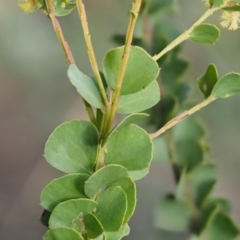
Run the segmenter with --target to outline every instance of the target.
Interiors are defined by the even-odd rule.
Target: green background
[[[73,119],[87,119],[81,100],[75,90],[68,81],[65,57],[54,33],[49,19],[40,12],[33,14],[26,15],[18,9],[16,1],[11,0],[7,1],[0,0],[0,169],[0,239],[15,240],[13,239],[35,240],[40,239],[46,230],[40,223],[39,219],[42,209],[39,205],[39,199],[41,191],[50,180],[62,174],[48,165],[42,156],[44,145],[49,135],[57,125],[65,121]],[[240,177],[240,110],[239,106],[240,95],[232,98],[216,101],[198,114],[204,121],[207,128],[212,130],[207,136],[211,144],[210,158],[216,162],[218,167],[218,182],[214,191],[214,195],[228,197],[233,203],[232,214],[240,227],[239,187]],[[138,200],[137,209],[130,223],[131,229],[131,236],[124,238],[131,240],[159,239],[168,240],[186,240],[186,234],[171,234],[154,228],[153,223],[154,206],[163,194],[170,192],[175,188],[171,170],[167,164],[153,164],[149,176],[137,182],[138,190]],[[196,78],[203,75],[209,63],[215,63],[221,76],[230,71],[240,72],[240,30],[234,32],[223,30],[220,39],[215,46],[201,46],[190,42],[186,42],[182,57],[192,62],[187,79],[192,84],[191,99],[202,99],[195,83]],[[86,0],[86,6],[92,38],[100,67],[106,52],[115,45],[110,40],[113,33],[124,33],[127,27],[128,17],[127,13],[131,6],[131,0]],[[60,20],[67,39],[72,48],[78,66],[84,73],[92,75],[88,61],[80,23],[76,11],[71,15]],[[188,1],[182,0],[178,2],[180,12],[175,15],[169,15],[168,20],[184,31],[206,10],[201,0]],[[219,15],[217,14],[207,22],[216,23],[219,27]]]

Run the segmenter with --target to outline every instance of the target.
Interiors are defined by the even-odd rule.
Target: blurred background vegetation
[[[27,15],[21,12],[17,6],[17,2],[12,0],[6,1],[0,0],[1,5],[0,12],[0,217],[0,239],[12,240],[16,239],[33,240],[41,239],[46,229],[38,222],[42,209],[39,205],[40,192],[46,184],[54,178],[63,175],[46,163],[42,155],[45,142],[53,129],[64,121],[72,119],[87,119],[81,100],[73,87],[69,84],[66,73],[67,65],[65,58],[48,18],[40,12]],[[199,113],[209,131],[208,136],[211,145],[210,158],[216,162],[218,169],[218,181],[213,195],[227,197],[232,201],[232,215],[240,226],[240,194],[239,190],[240,174],[240,110],[239,106],[240,95],[226,100],[218,100]],[[171,170],[167,164],[154,163],[148,176],[138,182],[138,201],[136,213],[130,222],[131,234],[126,239],[132,240],[159,239],[168,240],[187,239],[185,234],[172,234],[154,228],[153,221],[154,206],[158,203],[160,197],[175,188]],[[226,30],[222,30],[221,39],[213,46],[202,46],[186,42],[182,57],[190,61],[191,65],[187,79],[192,86],[191,99],[196,100],[200,99],[195,82],[197,77],[202,76],[209,63],[215,63],[219,70],[220,76],[230,71],[240,72],[240,31],[233,32]],[[92,38],[99,64],[99,66],[107,50],[115,46],[110,37],[115,33],[124,33],[126,29],[128,20],[128,11],[131,6],[131,0],[86,0],[86,6]],[[92,76],[81,29],[76,10],[70,16],[60,19],[64,32],[76,59],[79,68],[84,72]],[[206,10],[201,0],[179,0],[176,14],[171,14],[166,18],[182,30],[187,29]],[[219,14],[208,20],[219,25]]]

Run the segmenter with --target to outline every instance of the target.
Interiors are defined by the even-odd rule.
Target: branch
[[[103,131],[103,137],[105,137],[108,133],[114,120],[120,95],[122,85],[127,66],[128,61],[130,53],[133,36],[137,18],[140,10],[141,4],[141,0],[135,0],[133,3],[133,8],[132,6],[130,21],[128,27],[125,44],[124,50],[118,75],[117,80],[115,92],[113,94],[112,102],[110,111],[108,119],[106,121],[106,127]]]
[[[102,96],[104,101],[105,107],[108,107],[109,103],[107,97],[102,80],[100,75],[98,66],[95,55],[91,40],[91,36],[89,31],[87,18],[84,4],[83,4],[82,0],[76,0],[77,7],[78,11],[80,17],[83,30],[86,43],[88,49],[88,53],[90,61],[92,68],[97,80],[99,87]]]
[[[206,106],[215,100],[217,99],[215,98],[210,96],[210,97],[204,100],[204,101],[190,109],[190,110],[185,111],[171,120],[167,123],[164,126],[154,133],[150,134],[151,139],[153,139],[159,136],[169,129],[171,128],[180,122],[184,119],[191,115],[200,110],[204,107]]]
[[[158,54],[152,57],[156,62],[159,59],[168,52],[178,45],[182,42],[188,39],[189,38],[189,34],[193,31],[194,28],[200,24],[210,16],[216,11],[222,8],[215,7],[215,8],[208,9],[204,14],[197,22],[193,24],[191,28],[190,28],[178,37],[165,48]]]
[[[52,4],[51,0],[46,0],[46,3],[48,11],[48,15],[52,22],[53,27],[60,42],[66,56],[67,61],[69,65],[71,64],[75,64],[75,61],[73,57],[72,53],[68,44],[65,39],[60,25],[54,13],[54,8]],[[83,99],[86,110],[91,121],[94,125],[98,125],[97,124],[93,111],[93,110],[90,104],[88,103]]]

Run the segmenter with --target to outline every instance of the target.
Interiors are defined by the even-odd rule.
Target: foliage
[[[115,34],[114,39],[124,45],[108,51],[103,61],[103,74],[99,70],[91,41],[84,4],[81,0],[26,0],[20,2],[20,8],[28,13],[38,7],[49,16],[69,63],[68,74],[69,79],[83,99],[90,121],[76,120],[64,123],[55,129],[46,143],[44,154],[48,163],[67,175],[54,180],[45,187],[41,195],[41,204],[45,210],[42,216],[42,221],[49,229],[43,238],[45,240],[77,239],[119,240],[130,233],[128,222],[134,212],[136,205],[136,180],[143,178],[148,172],[153,156],[153,145],[157,146],[160,134],[163,140],[169,153],[170,159],[176,182],[176,191],[161,199],[155,215],[155,226],[171,231],[190,230],[193,236],[189,239],[226,240],[234,239],[240,233],[229,215],[229,201],[221,198],[212,198],[210,194],[216,182],[215,167],[206,157],[208,149],[204,139],[205,131],[198,119],[191,115],[216,99],[230,97],[240,92],[240,73],[229,73],[220,78],[215,65],[210,64],[203,76],[197,79],[197,84],[204,97],[203,101],[195,106],[187,101],[188,86],[181,79],[188,66],[187,62],[179,57],[181,49],[178,45],[186,40],[201,44],[214,44],[220,36],[220,30],[215,26],[203,22],[216,11],[223,11],[221,26],[234,30],[238,28],[240,0],[204,0],[208,9],[192,27],[180,35],[170,24],[164,28],[164,20],[160,23],[156,21],[151,27],[150,41],[144,36],[133,37],[134,30],[138,16],[142,21],[151,20],[172,10],[174,3],[168,0],[135,0],[132,7],[128,29],[126,35]],[[86,76],[76,65],[57,18],[71,13],[77,7],[81,21],[94,77]],[[144,120],[159,130],[151,134],[134,122]],[[112,127],[116,114],[129,114],[117,126]],[[148,114],[138,113],[145,110]],[[160,86],[162,94],[160,104]],[[131,46],[132,42],[139,46]],[[170,129],[177,124],[176,128]]]

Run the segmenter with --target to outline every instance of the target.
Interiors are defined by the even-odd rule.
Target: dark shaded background
[[[46,230],[40,223],[39,219],[42,209],[39,205],[40,192],[49,181],[62,174],[46,163],[42,156],[44,145],[49,135],[55,127],[64,121],[77,118],[87,119],[80,98],[68,81],[66,74],[67,65],[62,51],[48,18],[39,12],[29,15],[24,14],[18,9],[16,1],[10,0],[0,0],[0,168],[0,240],[35,240],[40,239]],[[212,131],[207,135],[212,147],[209,158],[217,162],[219,180],[214,192],[215,195],[227,197],[232,200],[233,208],[232,214],[240,227],[240,195],[239,191],[240,181],[240,95],[226,100],[219,100],[206,108],[199,114],[204,120],[206,127]],[[184,235],[176,235],[154,229],[152,222],[153,207],[162,195],[174,189],[171,171],[167,165],[153,164],[150,174],[144,179],[138,182],[138,201],[137,210],[130,223],[131,227],[131,235],[125,239],[134,240],[141,240],[152,239],[174,240],[187,239]],[[208,64],[214,62],[220,70],[220,76],[232,70],[240,72],[240,30],[234,32],[223,30],[219,42],[214,46],[203,46],[187,43],[182,56],[192,62],[188,79],[193,84],[192,99],[201,99],[195,88],[195,79],[203,74]],[[132,2],[128,0],[85,0],[93,42],[99,63],[103,58],[106,51],[115,45],[110,41],[111,35],[116,32],[124,33],[128,20],[127,14]],[[76,11],[73,14],[60,20],[79,67],[84,72],[91,75],[81,28]],[[182,0],[178,3],[180,11],[176,16],[171,15],[167,17],[183,30],[189,27],[205,10],[201,0]],[[210,20],[219,24],[219,15]]]

